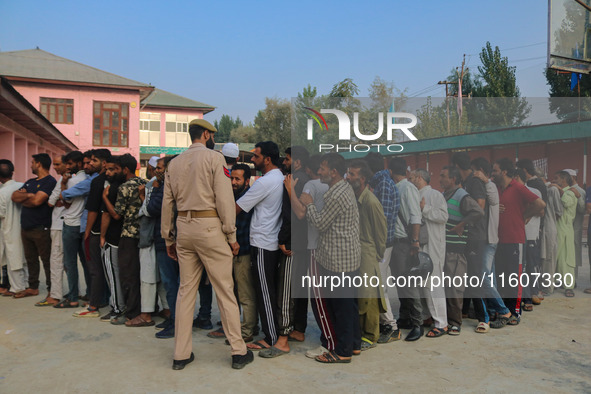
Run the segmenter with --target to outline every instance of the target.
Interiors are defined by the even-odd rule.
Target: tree
[[[225,114],[221,116],[219,122],[214,120],[214,126],[218,130],[215,136],[216,142],[223,143],[230,141],[230,135],[232,130],[243,125],[243,123],[238,116],[235,121],[231,116]]]
[[[493,50],[490,42],[487,42],[480,54],[480,59],[483,66],[478,66],[479,76],[483,80],[483,85],[477,87],[473,93],[474,97],[520,97],[520,92],[517,86],[515,72],[517,67],[509,66],[509,62],[507,57],[503,57],[498,46]]]
[[[265,109],[259,111],[255,117],[254,124],[258,141],[263,141],[270,140],[276,142],[279,146],[281,153],[290,145],[291,140],[292,110],[291,103],[287,100],[267,97],[265,100],[266,105]]]
[[[449,116],[449,134],[448,131],[448,119],[447,108],[444,99],[439,99],[442,100],[440,105],[434,105],[431,97],[428,97],[426,102],[417,112],[418,123],[414,130],[416,137],[420,139],[441,137],[450,134],[457,134],[460,129],[460,122],[454,110],[450,106],[450,110],[454,114]],[[464,110],[462,116],[462,130],[470,130],[470,125],[468,119],[468,111]]]
[[[230,137],[230,141],[237,143],[254,143],[258,142],[257,139],[257,131],[255,127],[250,123],[247,125],[242,125],[235,128],[231,130]]]
[[[479,56],[483,66],[478,66],[479,75],[475,79],[472,89],[472,95],[476,99],[464,101],[469,110],[469,119],[474,128],[482,130],[506,127],[514,127],[526,125],[525,121],[532,108],[526,100],[521,98],[515,75],[516,67],[509,65],[508,58],[502,56],[498,45],[494,49],[488,41]],[[485,99],[477,99],[480,97]]]
[[[335,84],[332,89],[329,95],[331,97],[353,97],[358,95],[360,91],[358,87],[351,78],[345,78],[344,80]]]
[[[575,86],[571,91],[571,84],[572,74],[548,68],[545,72],[546,79],[549,86],[549,94],[551,98],[549,103],[550,111],[555,114],[560,120],[576,120],[582,117],[589,118],[591,109],[588,103],[588,99],[579,101],[578,97],[591,97],[591,75],[584,73],[579,81],[579,86]]]

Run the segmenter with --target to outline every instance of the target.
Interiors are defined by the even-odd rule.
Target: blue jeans
[[[167,253],[165,246],[156,245],[155,249],[156,253],[156,257],[162,282],[165,288],[167,301],[171,312],[171,318],[174,323],[177,298],[180,280],[178,262],[170,258]],[[210,319],[211,317],[213,296],[211,284],[204,284],[208,277],[204,269],[199,288],[200,307],[198,317],[202,319]]]
[[[495,272],[494,267],[494,262],[497,244],[490,244],[490,243],[485,246],[483,253],[483,264],[484,280],[482,286],[482,295],[486,302],[489,310],[496,312],[502,315],[504,315],[510,312],[508,308],[505,305],[496,288],[496,283],[491,283],[490,278],[490,274]]]
[[[177,297],[179,286],[179,267],[178,262],[169,257],[164,246],[156,245],[155,249],[156,253],[156,258],[159,269],[160,277],[166,291],[166,298],[170,309],[172,322],[174,323],[175,314]]]
[[[64,223],[62,232],[63,262],[67,277],[68,282],[69,292],[63,297],[72,302],[77,302],[79,297],[78,255],[84,267],[86,263],[82,235],[80,232],[80,226],[69,226]]]

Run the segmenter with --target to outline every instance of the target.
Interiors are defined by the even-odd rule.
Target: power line
[[[546,44],[546,41],[542,41],[537,43],[529,44],[515,47],[503,49],[499,49],[502,51],[509,51],[519,49],[536,46],[544,44]],[[467,56],[479,55],[481,53],[479,52],[480,53],[468,54]]]
[[[439,86],[436,84],[434,84],[427,87],[414,92],[409,94],[408,97],[415,97],[424,93],[425,92],[433,90],[434,88],[438,88]]]

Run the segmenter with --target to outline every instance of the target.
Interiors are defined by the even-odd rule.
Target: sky
[[[39,48],[54,54],[214,106],[216,110],[204,117],[212,122],[225,113],[251,123],[259,109],[265,108],[265,97],[292,99],[309,84],[316,87],[319,94],[328,94],[335,83],[350,77],[359,86],[362,96],[367,96],[370,84],[377,75],[413,97],[443,97],[446,91],[436,83],[445,79],[455,67],[460,66],[465,53],[468,68],[475,73],[480,62],[478,55],[488,40],[516,67],[517,82],[523,97],[548,97],[548,88],[543,75],[547,52],[548,2],[538,0],[498,0],[491,2],[450,0],[445,2],[425,1],[301,1],[297,2],[263,1],[106,1],[94,2],[65,0],[56,2],[40,1],[0,1],[0,52]]]

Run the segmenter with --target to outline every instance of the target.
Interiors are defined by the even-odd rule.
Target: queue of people
[[[188,128],[193,144],[181,155],[149,159],[146,180],[136,175],[137,161],[131,154],[115,155],[105,148],[53,157],[43,153],[32,156],[31,171],[36,176],[23,183],[13,181],[14,164],[0,159],[0,253],[2,264],[0,295],[17,299],[40,295],[40,265],[45,273],[47,295],[34,305],[72,310],[75,318],[91,318],[127,327],[156,326],[153,315],[163,316],[156,338],[175,338],[173,369],[180,370],[193,361],[192,328],[209,329],[208,337],[225,339],[231,350],[233,368],[239,369],[253,361],[253,350],[263,358],[274,358],[289,353],[293,344],[305,340],[310,305],[321,334],[318,347],[307,351],[305,355],[322,363],[348,363],[363,351],[402,339],[401,329],[409,330],[404,341],[461,335],[464,319],[475,319],[478,334],[519,324],[523,316],[561,286],[566,297],[572,297],[581,256],[583,216],[591,211],[591,193],[578,186],[576,171],[566,169],[548,177],[528,159],[489,161],[482,157],[471,159],[467,152],[457,152],[438,175],[442,191],[430,187],[432,175],[425,168],[410,169],[403,157],[384,158],[379,152],[348,162],[339,154],[312,155],[300,145],[287,148],[283,162],[276,142],[259,142],[253,151],[252,166],[262,175],[252,182],[255,173],[250,165],[237,162],[239,152],[236,144],[226,144],[221,154],[213,150],[216,128],[204,120],[194,120]],[[214,331],[210,312],[214,290],[222,320]],[[362,277],[376,278],[378,285],[351,286]],[[80,294],[78,261],[86,284],[86,294]],[[342,286],[326,286],[326,278],[342,278]],[[483,278],[478,286],[454,278]],[[401,306],[394,312],[390,300],[395,293]],[[390,278],[406,279],[391,287]],[[419,270],[423,281],[411,280]],[[60,178],[50,175],[51,165]],[[199,292],[199,312],[195,312]]]

